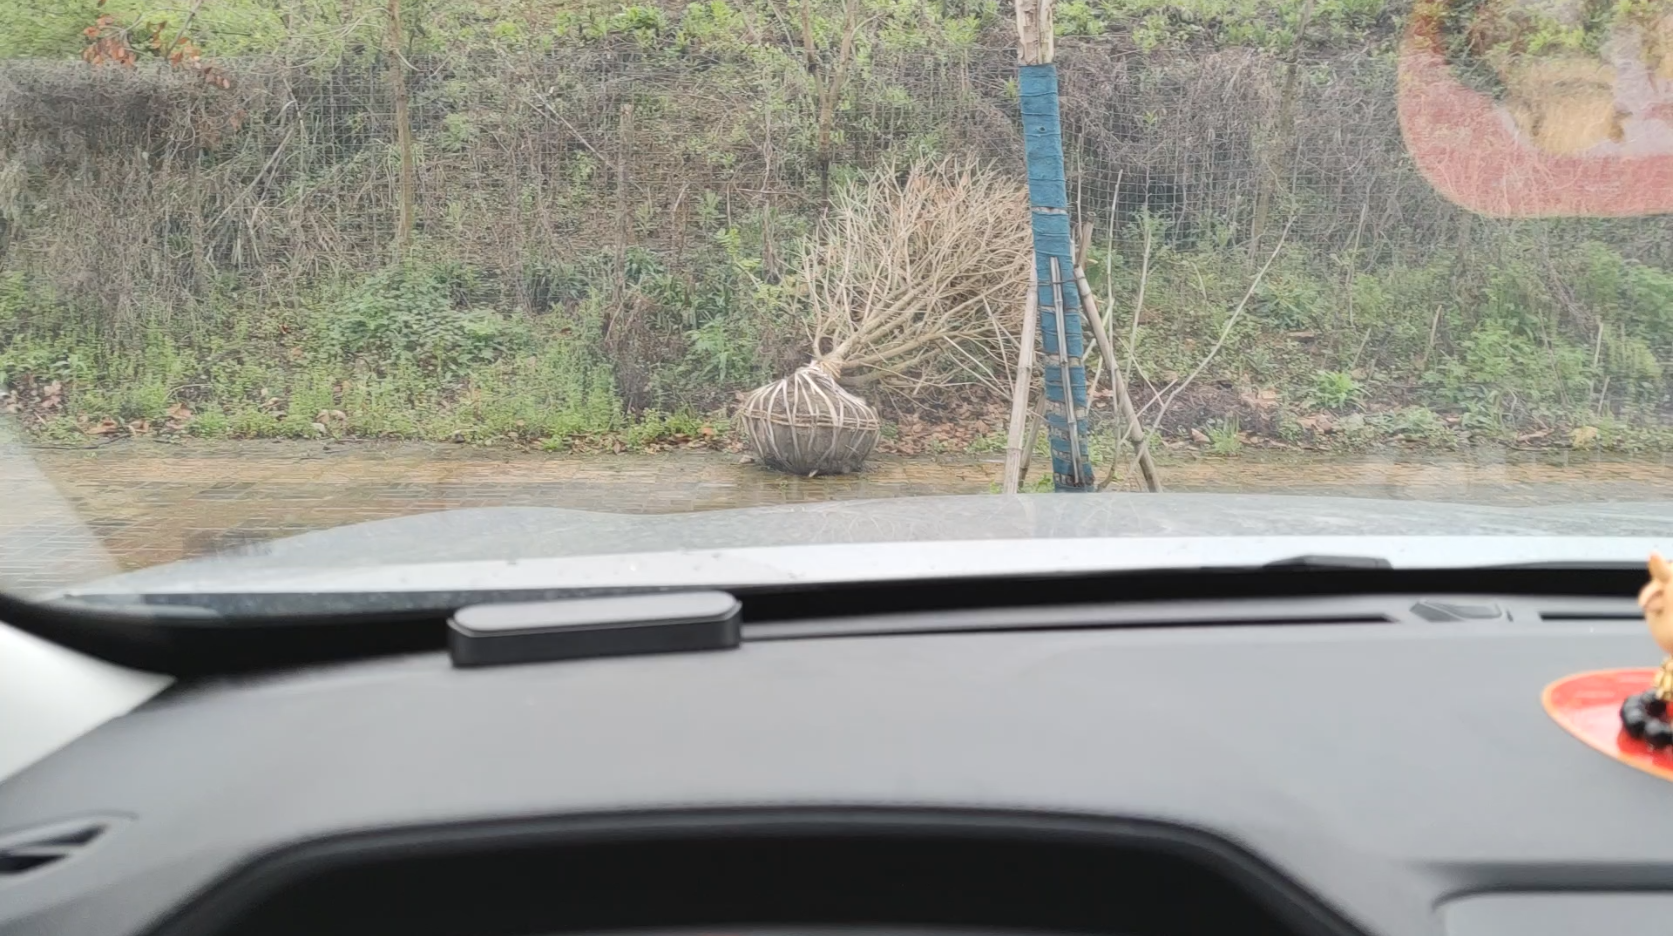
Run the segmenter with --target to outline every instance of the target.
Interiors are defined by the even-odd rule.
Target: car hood
[[[68,590],[66,595],[243,590],[308,591],[724,585],[1082,570],[1255,565],[1304,554],[1377,556],[1399,567],[1448,567],[1526,562],[1641,562],[1648,550],[1673,548],[1673,503],[1620,503],[1518,508],[1391,500],[1296,496],[1114,493],[1006,496],[980,495],[841,501],[661,515],[630,515],[547,508],[462,509],[411,515],[317,531],[107,578]]]

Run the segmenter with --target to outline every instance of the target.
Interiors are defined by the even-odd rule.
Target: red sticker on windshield
[[[1626,699],[1649,689],[1658,670],[1652,668],[1633,668],[1580,673],[1554,682],[1544,690],[1543,699],[1545,709],[1558,724],[1586,744],[1630,766],[1673,781],[1673,748],[1654,748],[1642,740],[1631,737],[1622,727],[1621,708]]]
[[[1483,3],[1447,0],[1416,3],[1402,46],[1399,65],[1398,112],[1405,143],[1424,177],[1440,194],[1468,210],[1501,217],[1634,216],[1673,212],[1673,15],[1664,4],[1649,4],[1654,13],[1594,27],[1593,41],[1560,54],[1528,54],[1517,13],[1529,0]]]

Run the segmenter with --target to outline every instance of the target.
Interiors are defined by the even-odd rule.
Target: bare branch
[[[1156,433],[1170,405],[1212,361],[1223,346],[1270,267],[1284,246],[1294,221],[1293,215],[1285,226],[1277,243],[1265,262],[1256,273],[1243,297],[1228,318],[1215,343],[1197,366],[1184,380],[1177,384],[1161,405],[1147,435],[1146,441],[1140,451],[1141,456],[1148,452],[1148,438]]]

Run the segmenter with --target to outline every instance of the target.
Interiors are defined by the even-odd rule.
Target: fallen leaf
[[[1320,413],[1297,418],[1296,422],[1303,428],[1322,433],[1328,433],[1334,430],[1333,420],[1326,414]]]

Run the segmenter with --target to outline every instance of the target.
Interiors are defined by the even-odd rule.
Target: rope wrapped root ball
[[[817,361],[801,367],[788,377],[756,389],[744,399],[737,413],[745,434],[758,458],[769,467],[800,475],[851,473],[859,469],[878,441],[880,424],[877,414],[866,402],[839,386],[834,364]]]

